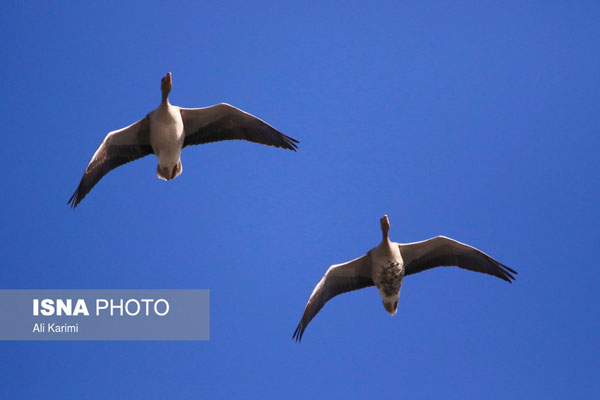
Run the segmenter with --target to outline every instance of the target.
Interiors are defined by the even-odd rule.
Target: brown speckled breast
[[[386,297],[394,296],[398,293],[401,287],[403,277],[402,270],[399,266],[400,262],[393,260],[387,264],[380,267],[380,272],[378,278],[378,282],[377,287],[383,292]]]

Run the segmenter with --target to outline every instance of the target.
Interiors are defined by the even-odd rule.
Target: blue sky
[[[60,4],[9,1],[0,15],[0,71],[3,77],[0,116],[3,126],[0,288],[211,289],[211,341],[202,342],[0,342],[0,398],[157,398],[278,398],[396,396],[407,398],[590,398],[599,396],[600,340],[597,258],[600,219],[598,174],[600,63],[599,3],[466,1],[462,2],[321,2],[317,5],[274,2],[64,2]],[[159,104],[161,76],[173,72],[172,104],[197,108],[225,101],[259,116],[301,143],[298,153],[242,142],[225,142],[189,148],[183,153],[183,174],[171,183],[155,179],[156,158],[148,157],[110,172],[73,212],[66,204],[88,162],[107,132],[132,124]],[[332,299],[310,324],[300,345],[290,340],[311,291],[329,265],[359,257],[380,241],[378,218],[390,215],[392,241],[412,242],[443,234],[475,246],[520,272],[513,286],[488,276],[452,268],[430,270],[404,280],[397,316],[389,318],[374,287]]]

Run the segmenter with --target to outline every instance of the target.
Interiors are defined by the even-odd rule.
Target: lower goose
[[[492,275],[511,283],[517,272],[475,248],[446,237],[440,236],[419,242],[404,244],[391,242],[388,235],[390,224],[387,214],[380,221],[383,238],[382,242],[362,257],[342,264],[332,265],[321,279],[314,289],[305,308],[303,315],[292,337],[300,342],[308,324],[331,298],[343,293],[371,286],[376,286],[382,298],[384,308],[391,316],[396,315],[401,285],[405,276],[440,266],[455,266],[476,272]]]

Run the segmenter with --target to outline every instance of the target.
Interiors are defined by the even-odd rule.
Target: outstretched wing
[[[328,300],[340,294],[374,285],[371,275],[371,265],[369,253],[359,258],[342,264],[332,265],[321,279],[314,289],[309,299],[302,317],[293,335],[293,339],[300,342],[307,326]]]
[[[222,103],[211,107],[192,109],[180,108],[184,124],[185,134],[184,146],[201,144],[218,141],[229,140],[245,140],[261,144],[278,147],[295,151],[298,141],[281,133],[265,122],[254,116],[228,104]]]
[[[406,244],[399,244],[401,254],[404,261],[405,272],[405,276],[417,273],[432,268],[443,266],[457,266],[471,271],[489,274],[504,280],[510,283],[515,279],[513,275],[518,273],[479,250],[473,247],[443,236],[439,236],[424,241]]]
[[[106,173],[121,165],[145,156],[153,152],[149,139],[149,126],[147,117],[127,127],[119,130],[110,132],[105,138],[95,153],[87,167],[76,190],[67,203],[74,209]]]

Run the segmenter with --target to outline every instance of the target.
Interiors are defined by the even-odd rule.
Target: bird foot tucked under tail
[[[181,174],[183,169],[181,161],[177,161],[179,162],[174,166],[172,168],[168,167],[161,167],[159,163],[159,165],[157,165],[157,176],[159,179],[166,180],[166,181],[171,180],[175,178]]]
[[[164,169],[159,165],[157,165],[157,177],[162,180],[166,180],[165,181],[170,179],[168,171],[168,169]]]
[[[390,299],[392,300],[390,301],[383,300],[383,304],[386,311],[392,316],[396,315],[398,306],[398,298],[394,299]]]
[[[182,169],[183,170],[181,161],[179,160],[177,164],[173,169],[173,174],[171,179],[173,179],[180,175],[182,173]]]

